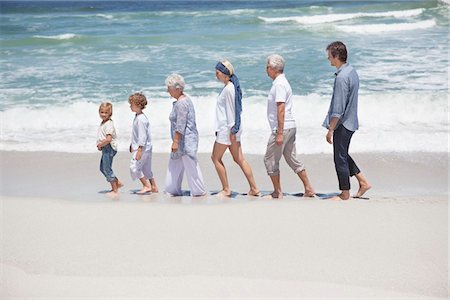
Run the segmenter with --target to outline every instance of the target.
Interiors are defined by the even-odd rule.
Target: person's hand
[[[236,143],[236,135],[231,133],[230,136],[230,142],[234,143],[235,141]]]
[[[333,144],[333,131],[331,130],[329,130],[326,136],[326,139],[329,144]]]
[[[100,151],[102,151],[102,147],[101,147],[98,145],[97,144],[97,149]]]
[[[142,150],[140,149],[138,150],[137,151],[135,159],[138,161],[141,159],[142,155]]]
[[[173,141],[171,148],[171,151],[174,153],[178,151],[179,145],[178,141]]]
[[[277,133],[275,142],[276,142],[277,145],[281,146],[283,143],[284,136],[283,138],[283,133]]]

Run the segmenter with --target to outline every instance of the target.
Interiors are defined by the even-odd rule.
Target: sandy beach
[[[143,196],[132,194],[141,186],[131,181],[128,171],[129,153],[118,152],[113,165],[116,174],[124,183],[119,200],[111,200],[104,195],[109,186],[98,170],[99,154],[79,154],[48,152],[0,152],[1,180],[1,299],[14,299],[110,298],[181,299],[446,299],[448,295],[448,153],[372,153],[354,154],[355,159],[374,187],[367,194],[370,200],[331,201],[298,197],[292,195],[303,191],[297,177],[282,163],[282,184],[287,195],[281,201],[237,195],[227,200],[211,195],[194,199],[188,196],[170,198],[161,193]],[[301,155],[317,193],[337,192],[337,182],[331,154]],[[265,172],[261,156],[248,154],[247,159],[253,168],[256,181],[262,191],[270,191],[271,183]],[[219,190],[220,185],[208,154],[201,154],[199,159],[207,188],[211,192]],[[237,193],[246,193],[248,187],[242,174],[227,154],[225,159],[232,189]],[[155,177],[161,192],[163,188],[168,154],[154,154],[153,160]],[[352,193],[357,191],[356,181],[352,181]]]

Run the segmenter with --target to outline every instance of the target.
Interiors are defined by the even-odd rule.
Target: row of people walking
[[[340,41],[332,43],[326,48],[331,65],[337,68],[330,108],[323,124],[328,129],[326,140],[333,145],[335,167],[341,192],[334,200],[347,200],[350,196],[350,176],[355,175],[359,183],[359,188],[356,197],[361,197],[371,186],[348,153],[351,137],[358,128],[357,106],[358,100],[359,79],[355,70],[347,62],[347,51],[345,45]],[[315,192],[303,163],[298,160],[295,147],[296,125],[293,113],[292,89],[284,73],[285,61],[281,55],[273,54],[268,57],[266,63],[266,73],[273,81],[268,97],[267,108],[267,116],[271,132],[264,157],[265,168],[273,184],[272,198],[282,198],[283,194],[280,179],[279,163],[283,155],[289,166],[298,176],[304,187],[304,196],[313,197]],[[182,195],[182,181],[185,173],[192,196],[202,196],[207,194],[197,157],[199,137],[196,125],[195,109],[191,99],[184,93],[185,81],[180,74],[171,74],[165,81],[168,93],[175,99],[169,118],[171,126],[171,135],[172,141],[170,158],[165,183],[165,193],[174,196]],[[244,174],[249,184],[248,196],[260,196],[260,191],[256,184],[251,167],[244,157],[241,146],[241,127],[242,93],[238,78],[231,63],[227,59],[216,64],[216,78],[225,85],[217,98],[214,131],[216,136],[211,157],[222,186],[219,196],[228,197],[231,193],[226,168],[222,160],[227,148]],[[135,93],[129,97],[130,109],[136,113],[132,130],[130,173],[133,180],[139,179],[143,188],[137,193],[159,192],[153,176],[151,164],[152,153],[151,136],[149,122],[143,111],[148,101],[143,93]],[[99,112],[102,122],[98,131],[97,149],[102,151],[100,169],[113,189],[108,195],[113,197],[118,195],[118,189],[123,185],[112,170],[112,160],[117,151],[116,133],[111,119],[112,111],[112,103],[101,103]]]

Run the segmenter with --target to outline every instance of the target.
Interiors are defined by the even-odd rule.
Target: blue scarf
[[[236,134],[239,130],[241,121],[242,103],[242,93],[238,77],[235,74],[231,75],[229,70],[228,70],[221,62],[217,63],[216,68],[218,70],[224,74],[230,76],[230,80],[233,84],[235,88],[235,123],[233,127],[231,128],[231,132],[232,134]]]

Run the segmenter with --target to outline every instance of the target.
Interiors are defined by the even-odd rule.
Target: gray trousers
[[[290,167],[296,174],[304,170],[304,164],[297,159],[296,154],[295,138],[296,134],[296,128],[292,128],[283,131],[283,143],[281,146],[276,144],[276,133],[272,133],[268,141],[266,152],[264,157],[264,161],[268,176],[277,176],[280,174],[279,167],[279,162],[282,155],[283,155],[287,163]]]

